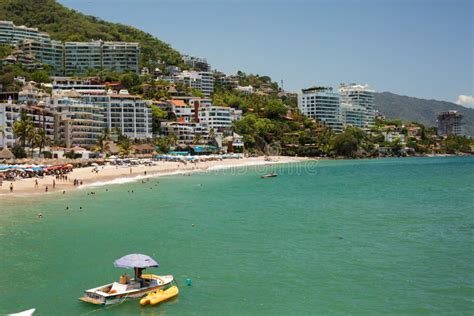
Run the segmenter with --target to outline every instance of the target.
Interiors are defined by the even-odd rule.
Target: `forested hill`
[[[0,20],[12,21],[17,25],[25,25],[31,27],[36,27],[40,30],[49,33],[53,39],[65,41],[85,41],[101,39],[105,41],[121,41],[140,42],[142,55],[141,62],[145,64],[159,60],[168,64],[174,65],[178,65],[182,63],[180,53],[167,44],[161,41],[150,34],[129,26],[104,21],[92,16],[88,16],[71,9],[65,7],[54,0],[0,0]]]
[[[388,92],[384,92],[382,93],[377,93],[375,97],[375,107],[389,119],[401,119],[405,121],[414,121],[419,122],[427,126],[437,126],[436,122],[438,113],[451,110],[456,110],[464,114],[464,127],[466,135],[474,136],[474,109],[470,109],[450,102],[422,99],[399,95]]]

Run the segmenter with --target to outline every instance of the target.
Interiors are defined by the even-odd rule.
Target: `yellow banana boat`
[[[160,303],[173,297],[178,295],[179,291],[178,287],[175,285],[172,286],[166,289],[162,289],[155,291],[151,292],[146,296],[140,300],[140,304],[143,306],[150,304],[151,305],[155,305]]]

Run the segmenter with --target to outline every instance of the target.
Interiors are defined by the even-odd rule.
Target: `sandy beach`
[[[218,169],[262,165],[269,165],[279,163],[284,163],[299,162],[309,160],[306,158],[273,156],[269,162],[262,157],[235,159],[228,159],[220,161],[211,161],[185,164],[177,162],[157,161],[154,166],[148,166],[118,167],[111,165],[106,165],[97,173],[93,171],[94,167],[77,168],[67,175],[67,180],[57,180],[55,176],[46,176],[42,178],[36,178],[20,179],[13,182],[4,181],[0,189],[0,198],[37,194],[47,194],[73,190],[86,187],[90,187],[112,183],[116,180],[123,179],[127,181],[139,181],[146,177],[152,177],[168,175],[176,173],[183,173],[204,172]],[[82,185],[76,186],[73,183],[75,179],[82,181]],[[10,184],[13,183],[13,192],[10,192]],[[39,185],[34,184],[36,179]],[[53,181],[56,183],[53,188]]]

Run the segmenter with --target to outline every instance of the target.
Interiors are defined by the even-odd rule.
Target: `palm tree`
[[[202,139],[202,135],[200,134],[195,134],[193,138],[193,144],[196,145],[200,143],[201,143]]]
[[[109,147],[106,141],[110,140],[110,136],[109,129],[107,128],[105,128],[102,133],[102,134],[97,140],[96,145],[95,147],[97,152],[103,153],[109,150]]]
[[[176,134],[172,134],[169,136],[171,141],[171,145],[174,147],[176,147],[176,145],[178,141],[178,136]]]
[[[127,136],[123,135],[118,145],[119,145],[121,154],[125,156],[128,156],[130,153],[132,146],[132,144],[130,140]]]
[[[20,119],[14,122],[13,128],[13,132],[15,136],[19,141],[23,149],[26,147],[27,142],[29,142],[29,137],[33,135],[34,126],[32,121],[31,120],[27,115],[25,111],[20,112]]]
[[[42,150],[46,145],[49,140],[49,139],[46,134],[44,129],[40,128],[34,128],[32,129],[31,129],[28,136],[28,139],[31,149],[32,156],[33,154],[34,148],[39,148],[39,155],[41,155]]]
[[[213,128],[212,127],[209,131],[209,141],[213,146],[216,142],[215,137],[216,139],[216,134]]]

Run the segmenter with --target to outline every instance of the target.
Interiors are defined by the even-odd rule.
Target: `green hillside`
[[[107,22],[92,16],[88,16],[65,7],[53,0],[0,0],[0,20],[5,20],[12,21],[17,25],[24,25],[32,27],[36,27],[42,31],[49,33],[53,39],[65,41],[85,41],[101,39],[107,41],[121,41],[140,42],[142,55],[141,64],[155,66],[155,62],[159,60],[167,64],[176,65],[180,65],[182,62],[180,53],[167,44],[149,34],[132,27],[115,23]]]
[[[375,94],[375,107],[389,119],[401,119],[405,121],[412,121],[419,122],[427,126],[437,126],[436,122],[438,113],[451,110],[456,110],[464,114],[464,127],[466,135],[474,136],[474,109],[470,109],[450,102],[433,100],[422,99],[394,94],[389,92],[384,92]]]

